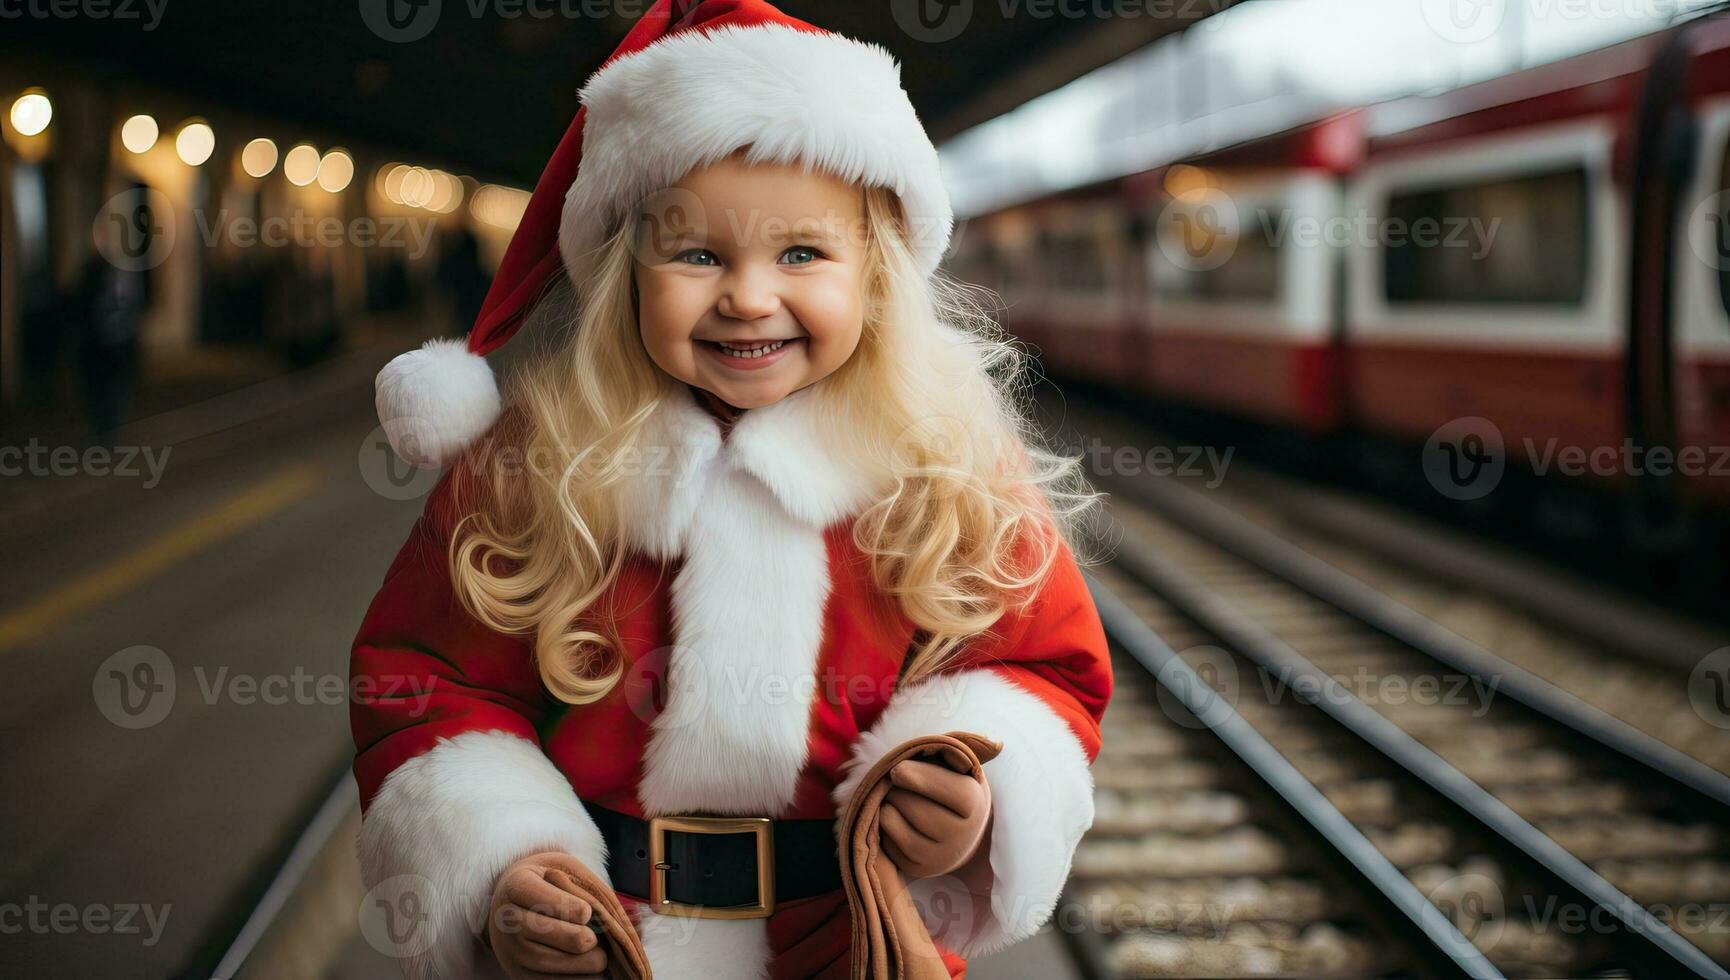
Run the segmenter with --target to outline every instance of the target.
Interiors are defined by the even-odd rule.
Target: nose
[[[772,315],[780,308],[780,300],[771,284],[769,274],[753,268],[751,264],[743,263],[731,269],[723,279],[716,311],[729,319],[754,320]]]

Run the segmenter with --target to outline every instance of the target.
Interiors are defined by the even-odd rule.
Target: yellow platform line
[[[324,467],[313,462],[291,465],[239,492],[211,512],[188,521],[18,607],[0,611],[0,652],[8,651],[64,623],[68,619],[145,582],[213,544],[264,521],[312,492],[320,482]]]

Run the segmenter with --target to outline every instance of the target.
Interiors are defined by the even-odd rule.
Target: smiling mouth
[[[743,342],[704,341],[729,356],[746,359],[754,359],[767,356],[802,338],[788,338],[786,339]]]

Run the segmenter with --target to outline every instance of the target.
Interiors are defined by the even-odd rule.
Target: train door
[[[1686,81],[1690,62],[1688,29],[1674,31],[1653,57],[1627,130],[1627,178],[1630,198],[1630,253],[1627,355],[1624,362],[1626,437],[1644,452],[1674,452],[1679,442],[1675,404],[1675,327],[1672,273],[1679,257],[1675,230],[1696,163],[1696,129],[1688,104]],[[1687,533],[1681,518],[1681,485],[1674,473],[1659,473],[1645,466],[1631,473],[1622,535],[1638,553],[1673,552],[1685,546]]]
[[[1155,354],[1155,346],[1148,331],[1150,318],[1151,280],[1149,250],[1153,248],[1153,219],[1146,199],[1140,194],[1126,193],[1122,206],[1126,217],[1127,249],[1123,288],[1125,344],[1124,387],[1131,393],[1145,392],[1151,373],[1151,361]]]
[[[1674,183],[1667,214],[1652,214],[1651,221],[1669,232],[1666,305],[1638,312],[1629,325],[1636,338],[1651,345],[1642,360],[1663,359],[1670,390],[1652,394],[1668,394],[1663,417],[1673,426],[1673,473],[1649,492],[1655,498],[1640,511],[1667,505],[1680,542],[1671,544],[1687,562],[1686,578],[1699,598],[1720,603],[1725,575],[1723,552],[1730,546],[1730,325],[1730,18],[1715,18],[1690,25],[1685,104],[1668,110],[1666,178]],[[1636,273],[1639,289],[1656,288]],[[1641,406],[1656,415],[1658,406]]]

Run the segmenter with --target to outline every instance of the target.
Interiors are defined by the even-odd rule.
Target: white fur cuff
[[[359,839],[359,857],[369,905],[385,911],[379,928],[363,929],[372,945],[400,959],[405,978],[467,978],[476,975],[477,934],[483,928],[497,876],[514,861],[546,849],[571,853],[607,882],[605,843],[566,779],[535,744],[501,731],[471,732],[440,740],[436,747],[403,763],[386,777],[365,816]]]
[[[833,795],[842,809],[876,761],[908,739],[955,730],[975,732],[1003,743],[1003,752],[984,767],[992,795],[994,816],[989,856],[994,878],[990,913],[970,935],[957,936],[955,910],[970,908],[974,901],[948,876],[916,880],[908,887],[936,938],[966,958],[992,953],[1034,934],[1050,916],[1068,875],[1075,846],[1094,819],[1092,777],[1084,747],[1063,719],[1041,699],[991,668],[935,676],[896,692],[880,719],[855,744],[847,775]]]

